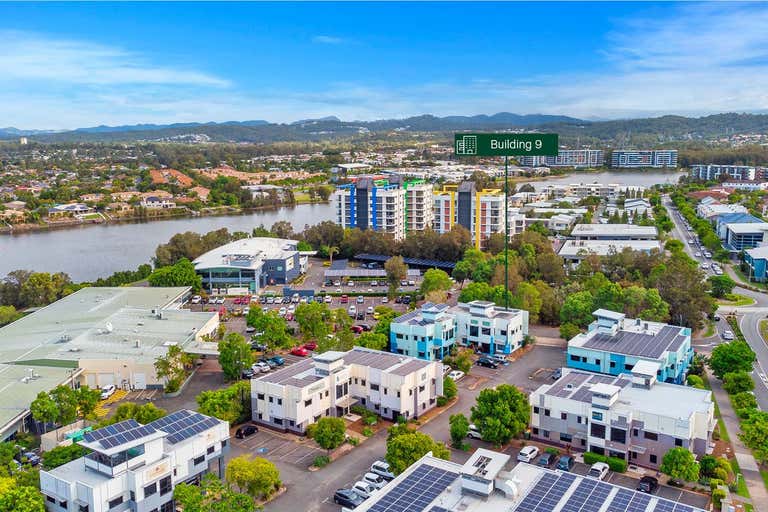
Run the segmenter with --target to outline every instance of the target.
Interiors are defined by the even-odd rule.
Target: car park
[[[568,455],[562,455],[558,461],[556,468],[563,471],[569,472],[575,466],[575,461],[573,457]]]
[[[530,463],[538,457],[539,453],[539,448],[532,445],[528,445],[521,449],[517,456],[517,461]]]
[[[339,489],[334,493],[333,500],[335,504],[341,505],[344,507],[355,509],[354,508],[363,503],[363,498],[357,494],[354,490],[350,489]]]
[[[603,462],[596,462],[591,465],[586,477],[593,478],[599,480],[603,480],[608,473],[610,468],[607,463]]]
[[[482,357],[477,360],[475,364],[483,367],[496,369],[497,367],[498,369],[498,363],[494,360],[488,357]]]
[[[482,439],[482,436],[475,424],[470,424],[468,428],[467,437],[473,439]]]
[[[105,400],[109,398],[115,393],[117,389],[115,385],[108,385],[101,388],[101,393],[100,398],[101,400]]]
[[[306,348],[299,346],[291,349],[290,354],[301,357],[305,357],[309,355],[309,351]]]
[[[637,491],[649,494],[654,494],[658,490],[659,486],[658,479],[654,477],[646,475],[641,478],[637,485],[636,489]]]
[[[395,476],[391,471],[390,466],[387,462],[381,461],[375,461],[370,468],[370,472],[375,474],[383,478],[384,480],[389,481],[394,480]]]
[[[550,468],[554,464],[556,460],[556,454],[549,452],[544,452],[539,458],[537,462],[538,466],[546,468]]]
[[[251,435],[258,432],[258,426],[251,424],[247,424],[237,429],[235,435],[236,439],[242,439]]]
[[[373,495],[377,489],[372,485],[366,482],[362,481],[358,481],[351,487],[358,495],[364,499],[367,499]]]
[[[452,370],[448,375],[448,377],[452,379],[453,381],[457,381],[463,378],[465,374],[465,373],[459,370]]]
[[[387,484],[387,480],[381,476],[375,473],[370,472],[366,472],[362,477],[362,481],[367,483],[378,489],[382,488]]]

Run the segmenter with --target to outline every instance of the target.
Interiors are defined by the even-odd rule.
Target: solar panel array
[[[166,438],[169,442],[174,444],[194,436],[221,423],[217,419],[187,410],[181,410],[147,424],[170,435]]]
[[[520,503],[516,510],[523,512],[550,512],[555,509],[557,504],[576,478],[573,474],[565,473],[558,475],[551,473],[545,473],[539,481],[534,486]]]
[[[453,482],[459,477],[458,473],[431,466],[423,463],[386,494],[382,496],[369,510],[369,512],[423,512],[435,498],[439,495]],[[432,507],[433,511],[443,509]]]
[[[103,448],[108,449],[123,445],[144,437],[156,432],[156,429],[150,425],[142,425],[132,419],[131,419],[87,433],[84,437],[86,442],[98,442]]]
[[[112,425],[110,425],[87,433],[83,436],[86,442],[94,442],[107,437],[141,426],[135,419],[129,419]]]

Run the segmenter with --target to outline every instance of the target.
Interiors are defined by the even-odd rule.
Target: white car
[[[363,304],[365,300],[363,296],[358,296],[356,299],[356,303],[361,304]]]
[[[377,489],[371,484],[367,482],[362,481],[358,481],[352,486],[352,490],[354,490],[358,495],[364,499],[368,499]]]
[[[225,303],[225,297],[219,297],[215,299],[215,303],[220,305]]]
[[[112,396],[116,391],[116,389],[117,389],[115,385],[108,385],[101,388],[101,393],[100,398],[101,400],[105,400]]]
[[[468,429],[467,436],[468,438],[475,439],[480,439],[482,438],[481,434],[475,424],[470,424]]]
[[[354,287],[354,282],[352,281],[348,281],[347,284],[348,287]]]
[[[332,297],[330,295],[326,295],[324,299],[324,302],[327,303],[331,303],[332,301]]]
[[[286,307],[281,307],[278,312],[279,316],[284,316],[287,314],[287,310]]]
[[[448,375],[449,378],[456,382],[457,381],[464,377],[465,373],[459,370],[452,370]]]
[[[357,311],[356,306],[352,305],[350,305],[348,310],[350,316],[355,316]]]
[[[409,286],[415,286],[415,281],[413,280],[409,280],[408,283]]]
[[[381,303],[384,304],[388,303],[388,297],[384,296],[383,298],[382,296]]]
[[[289,313],[295,313],[295,311],[296,307],[292,304],[288,306],[287,311]]]
[[[604,462],[595,462],[590,468],[587,474],[587,477],[602,480],[604,479],[610,469],[608,464]]]
[[[268,296],[266,302],[268,304],[274,304],[275,302],[275,298],[271,296]]]
[[[191,303],[194,304],[200,304],[201,302],[201,296],[197,295],[196,295],[191,298]]]
[[[381,476],[377,474],[370,472],[366,472],[363,476],[361,480],[366,483],[371,485],[377,489],[379,489],[383,487],[387,484],[387,480]]]
[[[535,446],[530,445],[522,448],[517,457],[517,461],[523,462],[530,463],[539,455],[539,448]]]
[[[725,340],[730,341],[735,339],[733,332],[729,330],[725,330],[722,335],[722,338]]]
[[[373,306],[368,306],[366,310],[366,312],[368,315],[372,315],[374,313],[374,309]]]
[[[252,370],[256,373],[265,373],[269,372],[271,368],[270,368],[268,364],[263,362],[257,362],[252,365]]]

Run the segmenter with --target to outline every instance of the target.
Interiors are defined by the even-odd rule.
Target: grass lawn
[[[294,191],[294,198],[297,204],[298,203],[307,203],[311,202],[311,200],[309,194],[305,192],[301,191]]]
[[[739,265],[731,265],[732,269],[736,275],[743,283],[756,288],[763,288],[765,289],[768,285],[764,283],[754,281],[750,281],[742,271]]]
[[[768,489],[768,470],[762,469],[761,468],[760,473],[761,475],[766,489]]]
[[[715,333],[715,326],[714,322],[710,321],[707,321],[707,326],[706,330],[703,335],[704,338],[708,338],[714,335]]]
[[[759,329],[760,333],[764,340],[768,340],[768,320],[763,319],[759,323]]]
[[[735,457],[729,460],[732,470],[736,476],[737,482],[737,488],[736,492],[740,497],[750,498],[750,496],[745,479],[741,473],[739,465],[737,460]]]
[[[738,294],[731,293],[726,295],[723,299],[718,299],[717,303],[722,305],[735,306],[745,306],[749,305],[754,304],[755,301],[751,298]]]

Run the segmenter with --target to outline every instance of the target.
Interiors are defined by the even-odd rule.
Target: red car
[[[357,334],[361,334],[364,330],[361,326],[357,325],[354,325],[350,327],[351,331]]]
[[[344,304],[348,303],[348,296],[346,295],[342,295],[340,299],[340,303]]]
[[[308,342],[304,344],[303,347],[304,348],[308,350],[313,351],[317,349],[317,343],[315,342]]]
[[[309,355],[309,351],[305,348],[301,346],[298,346],[293,348],[290,352],[293,356],[294,355],[302,357],[305,357]]]

